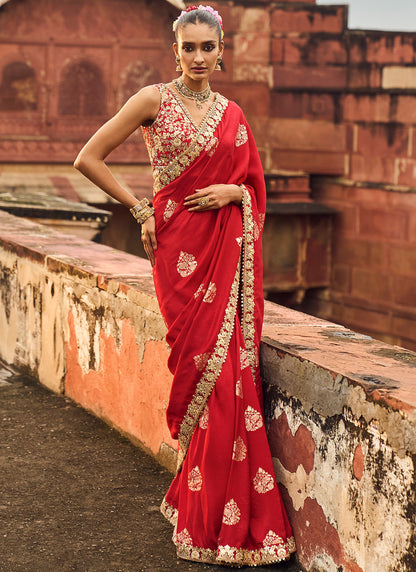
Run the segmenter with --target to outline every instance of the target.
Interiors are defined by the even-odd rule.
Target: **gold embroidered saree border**
[[[173,541],[177,549],[177,554],[181,559],[196,561],[213,564],[221,564],[238,567],[241,566],[256,566],[267,565],[284,561],[289,559],[292,553],[296,552],[296,544],[293,536],[288,538],[286,543],[272,545],[253,550],[231,547],[227,545],[219,546],[217,550],[202,548],[180,542],[176,539],[178,511],[173,507],[164,499],[160,508],[162,514],[174,527]]]
[[[156,193],[175,179],[198,157],[208,142],[212,137],[216,128],[220,122],[227,107],[229,102],[225,97],[217,93],[215,100],[201,124],[196,134],[188,148],[169,163],[165,169],[159,173],[154,182],[154,192]]]
[[[196,389],[180,427],[179,435],[178,439],[179,443],[178,460],[178,471],[182,464],[189,446],[195,427],[218,378],[227,355],[228,348],[234,328],[234,320],[237,308],[238,300],[238,293],[240,274],[240,263],[239,261],[231,288],[229,300],[227,304],[222,325],[221,326],[214,349],[208,360],[207,364],[197,385]]]
[[[255,341],[255,322],[254,318],[255,310],[254,287],[254,254],[255,250],[254,245],[255,240],[254,235],[254,224],[250,192],[242,184],[243,192],[243,232],[242,255],[242,288],[241,292],[242,308],[242,331],[250,364],[254,379],[256,375],[257,359]]]
[[[181,543],[175,542],[177,550],[177,555],[182,559],[207,563],[232,566],[237,567],[246,566],[250,566],[254,567],[268,565],[285,561],[289,559],[291,555],[296,550],[291,547],[295,545],[294,538],[290,537],[284,545],[269,546],[254,550],[231,547],[227,545],[218,547],[218,550],[205,549]]]

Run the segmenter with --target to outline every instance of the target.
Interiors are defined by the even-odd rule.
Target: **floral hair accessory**
[[[221,40],[224,37],[223,24],[222,18],[219,13],[210,6],[199,5],[199,6],[194,5],[189,7],[184,11],[182,11],[178,18],[174,21],[173,26],[173,31],[176,32],[177,27],[180,20],[183,16],[189,12],[196,10],[201,10],[209,12],[214,16],[220,25],[221,31]]]

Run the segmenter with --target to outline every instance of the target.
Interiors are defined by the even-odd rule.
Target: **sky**
[[[402,31],[416,31],[416,0],[317,0],[317,4],[345,4],[349,5],[349,28],[354,29],[360,28],[365,29],[399,30]]]

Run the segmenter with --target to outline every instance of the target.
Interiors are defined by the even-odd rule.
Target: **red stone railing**
[[[308,570],[369,572],[414,570],[416,566],[414,515],[416,511],[415,475],[416,443],[416,354],[395,346],[390,346],[336,325],[266,302],[261,361],[264,381],[266,414],[269,424],[269,440],[278,479],[296,536],[299,562]],[[110,248],[65,235],[0,212],[0,358],[20,370],[26,371],[52,390],[68,396],[122,432],[171,469],[175,463],[175,445],[167,431],[165,413],[171,378],[166,365],[168,349],[164,340],[165,328],[155,297],[149,263],[144,260]]]

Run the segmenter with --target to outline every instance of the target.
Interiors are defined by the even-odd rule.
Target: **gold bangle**
[[[131,208],[129,209],[132,215],[137,219],[136,214],[139,214],[141,210],[148,206],[149,204],[149,200],[146,198],[144,198]]]

